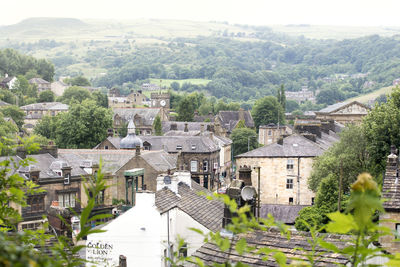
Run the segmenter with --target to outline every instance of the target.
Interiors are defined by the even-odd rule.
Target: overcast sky
[[[399,12],[400,8],[400,0],[274,0],[147,0],[22,0],[3,0],[0,6],[1,11],[0,25],[13,24],[30,17],[53,17],[90,18],[124,19],[153,18],[178,19],[200,21],[227,21],[232,23],[264,25],[281,24],[305,24],[328,25],[371,26],[400,26]]]

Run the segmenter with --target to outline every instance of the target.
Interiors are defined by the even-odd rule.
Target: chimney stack
[[[188,124],[189,123],[185,122],[184,132],[188,132]]]
[[[282,136],[280,137],[279,138],[277,142],[279,145],[283,145],[283,137]]]
[[[140,146],[138,145],[137,144],[136,149],[135,156],[139,156],[140,154]]]
[[[243,108],[240,108],[239,111],[239,122],[241,120],[245,121],[245,112]]]

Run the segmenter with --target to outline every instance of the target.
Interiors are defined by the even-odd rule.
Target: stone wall
[[[293,198],[293,204],[308,205],[312,205],[312,199],[315,195],[308,187],[308,178],[311,174],[313,158],[300,158],[300,190],[297,182],[298,166],[298,158],[238,158],[236,161],[237,170],[236,177],[240,177],[238,171],[241,166],[250,166],[252,170],[251,176],[253,186],[258,187],[258,174],[256,169],[253,168],[256,166],[260,166],[261,203],[265,204],[289,204],[289,198]],[[293,179],[293,189],[287,189],[287,179]],[[287,167],[288,159],[293,160],[293,169],[288,171]],[[299,197],[298,196],[298,191],[300,192]]]
[[[384,226],[389,228],[394,231],[396,231],[396,223],[400,224],[400,212],[386,212],[385,214],[381,215],[380,216],[380,226]],[[394,235],[388,235],[380,238],[380,242],[382,246],[383,247],[388,251],[391,253],[400,253],[400,242],[394,242],[394,238],[395,239]]]

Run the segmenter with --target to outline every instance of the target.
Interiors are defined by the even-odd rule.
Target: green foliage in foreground
[[[64,236],[54,236],[46,231],[49,223],[45,223],[43,228],[35,231],[29,230],[25,230],[22,232],[16,232],[15,226],[21,219],[18,209],[13,207],[23,206],[27,206],[26,197],[30,194],[34,194],[44,192],[35,183],[20,176],[18,172],[13,172],[12,169],[17,169],[22,166],[28,166],[32,160],[28,158],[17,162],[11,156],[0,162],[0,207],[0,247],[0,266],[81,266],[85,264],[87,260],[77,257],[79,251],[86,247],[82,245],[75,246],[71,244],[71,240]],[[112,215],[106,214],[101,214],[90,216],[95,206],[95,199],[106,187],[105,182],[100,163],[100,167],[96,175],[89,178],[86,182],[84,188],[88,199],[88,203],[82,210],[80,215],[81,221],[80,220],[81,231],[76,237],[77,242],[82,241],[87,235],[102,232],[104,230],[92,229],[89,222],[103,219]],[[0,139],[0,154],[16,147],[4,144],[3,139]],[[28,145],[28,150],[33,150],[38,148],[37,144],[23,141],[24,145]],[[48,247],[44,245],[52,239],[55,244]],[[66,225],[70,227],[70,223],[61,218]],[[76,212],[72,209],[69,210],[77,216]],[[49,249],[51,256],[46,253]]]
[[[311,246],[311,251],[300,247],[295,248],[299,256],[287,256],[281,250],[274,248],[255,246],[247,242],[245,238],[234,237],[230,238],[221,236],[219,232],[215,233],[211,232],[206,234],[198,229],[192,229],[204,237],[204,242],[211,242],[218,246],[221,251],[235,250],[235,254],[243,255],[243,253],[260,254],[263,260],[275,261],[278,266],[318,266],[318,260],[327,253],[334,253],[348,260],[346,264],[337,266],[371,266],[369,260],[379,257],[388,259],[387,266],[400,266],[400,254],[391,255],[383,253],[383,249],[374,245],[382,236],[395,234],[389,229],[378,225],[373,219],[375,212],[384,212],[378,186],[368,173],[359,174],[357,181],[351,185],[351,193],[347,208],[343,213],[338,211],[327,214],[329,222],[320,228],[310,225],[307,221],[303,224],[309,228],[311,234],[303,236]],[[232,223],[225,228],[235,235],[257,230],[267,230],[271,227],[277,227],[283,236],[290,240],[290,232],[286,226],[277,222],[271,217],[257,221],[254,216],[248,217],[246,213],[251,209],[248,205],[238,209],[236,202],[225,195],[215,195],[209,199],[220,199],[227,205],[232,213],[236,211],[237,217],[232,217]],[[168,259],[176,266],[180,266],[185,262],[190,262],[200,266],[205,266],[202,260],[193,256],[185,258],[175,254],[173,259]],[[343,244],[339,246],[329,242],[326,238],[329,233],[343,234]],[[235,257],[235,262],[231,262],[229,258],[222,264],[215,263],[211,266],[248,266]],[[233,238],[237,238],[236,246],[232,246]],[[184,242],[180,241],[181,247]]]

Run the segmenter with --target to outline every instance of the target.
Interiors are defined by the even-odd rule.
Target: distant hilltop
[[[25,29],[28,27],[36,29],[36,30],[54,28],[80,28],[85,27],[90,25],[78,19],[72,18],[62,18],[40,17],[36,17],[34,18],[29,18],[21,21],[21,22],[11,25],[4,26],[0,27],[0,30],[7,31]]]

